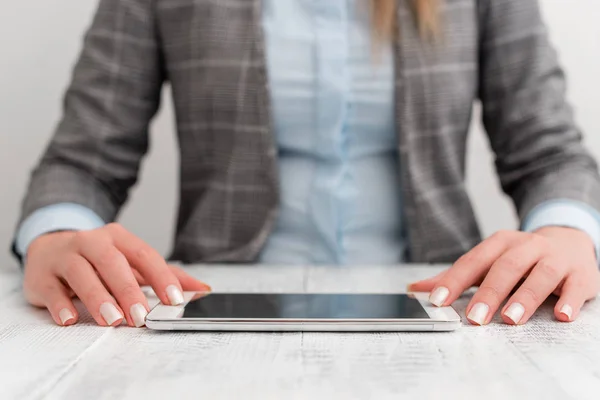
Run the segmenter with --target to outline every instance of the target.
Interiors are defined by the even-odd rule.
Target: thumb
[[[441,279],[445,274],[448,270],[445,270],[440,273],[430,278],[412,283],[407,286],[407,291],[420,292],[430,292]]]
[[[178,279],[184,291],[212,291],[211,287],[205,283],[188,274],[179,267],[171,265],[169,265],[172,272]]]

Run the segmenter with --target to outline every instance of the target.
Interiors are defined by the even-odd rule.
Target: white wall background
[[[89,23],[98,0],[0,1],[0,268],[15,264],[8,252],[21,201],[30,172],[43,149],[60,115],[61,97],[70,77],[72,65],[80,49],[83,33]],[[585,132],[588,145],[596,156],[600,155],[600,0],[540,0],[553,38],[569,77],[569,96],[576,109],[578,122]],[[120,221],[164,254],[170,248],[176,205],[177,164],[171,103],[166,102],[152,129],[152,150],[144,165],[140,184],[134,191]],[[485,235],[502,228],[514,228],[516,224],[511,205],[500,193],[484,135],[476,122],[470,144],[468,185]]]

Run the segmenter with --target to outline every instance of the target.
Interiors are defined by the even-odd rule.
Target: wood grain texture
[[[4,298],[0,288],[0,370],[3,399],[139,399],[243,398],[248,399],[390,398],[449,399],[597,399],[600,391],[600,301],[588,303],[578,321],[570,325],[554,322],[551,304],[547,304],[527,325],[520,327],[505,326],[498,318],[488,327],[472,327],[468,325],[453,333],[384,333],[378,334],[294,333],[181,333],[155,332],[143,329],[94,327],[89,317],[84,316],[84,322],[70,328],[55,327],[45,312],[28,308],[17,289],[19,276],[1,272],[0,281],[12,288]],[[209,282],[216,291],[325,292],[403,292],[408,282],[437,273],[438,267],[355,268],[227,266],[190,268],[193,274]],[[461,314],[470,297],[465,295],[454,304]]]

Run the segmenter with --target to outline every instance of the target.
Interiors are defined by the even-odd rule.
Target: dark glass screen
[[[396,295],[388,294],[362,294],[358,295],[348,294],[211,294],[193,300],[186,306],[182,318],[266,319],[403,319],[407,318],[416,319],[429,319],[428,315],[421,305],[418,300],[403,294]]]

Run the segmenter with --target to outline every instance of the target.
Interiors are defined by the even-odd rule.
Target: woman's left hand
[[[437,306],[447,306],[457,299],[464,291],[475,285],[480,285],[466,309],[467,318],[472,324],[483,325],[489,323],[504,301],[508,299],[501,311],[502,318],[506,324],[525,324],[543,302],[553,293],[559,297],[554,310],[557,319],[564,322],[575,320],[585,302],[596,297],[600,289],[600,274],[592,240],[586,233],[574,229],[559,227],[545,227],[533,233],[510,231],[498,232],[474,248],[458,260],[451,268],[432,278],[409,285],[409,290],[419,292],[431,292],[430,301]]]

